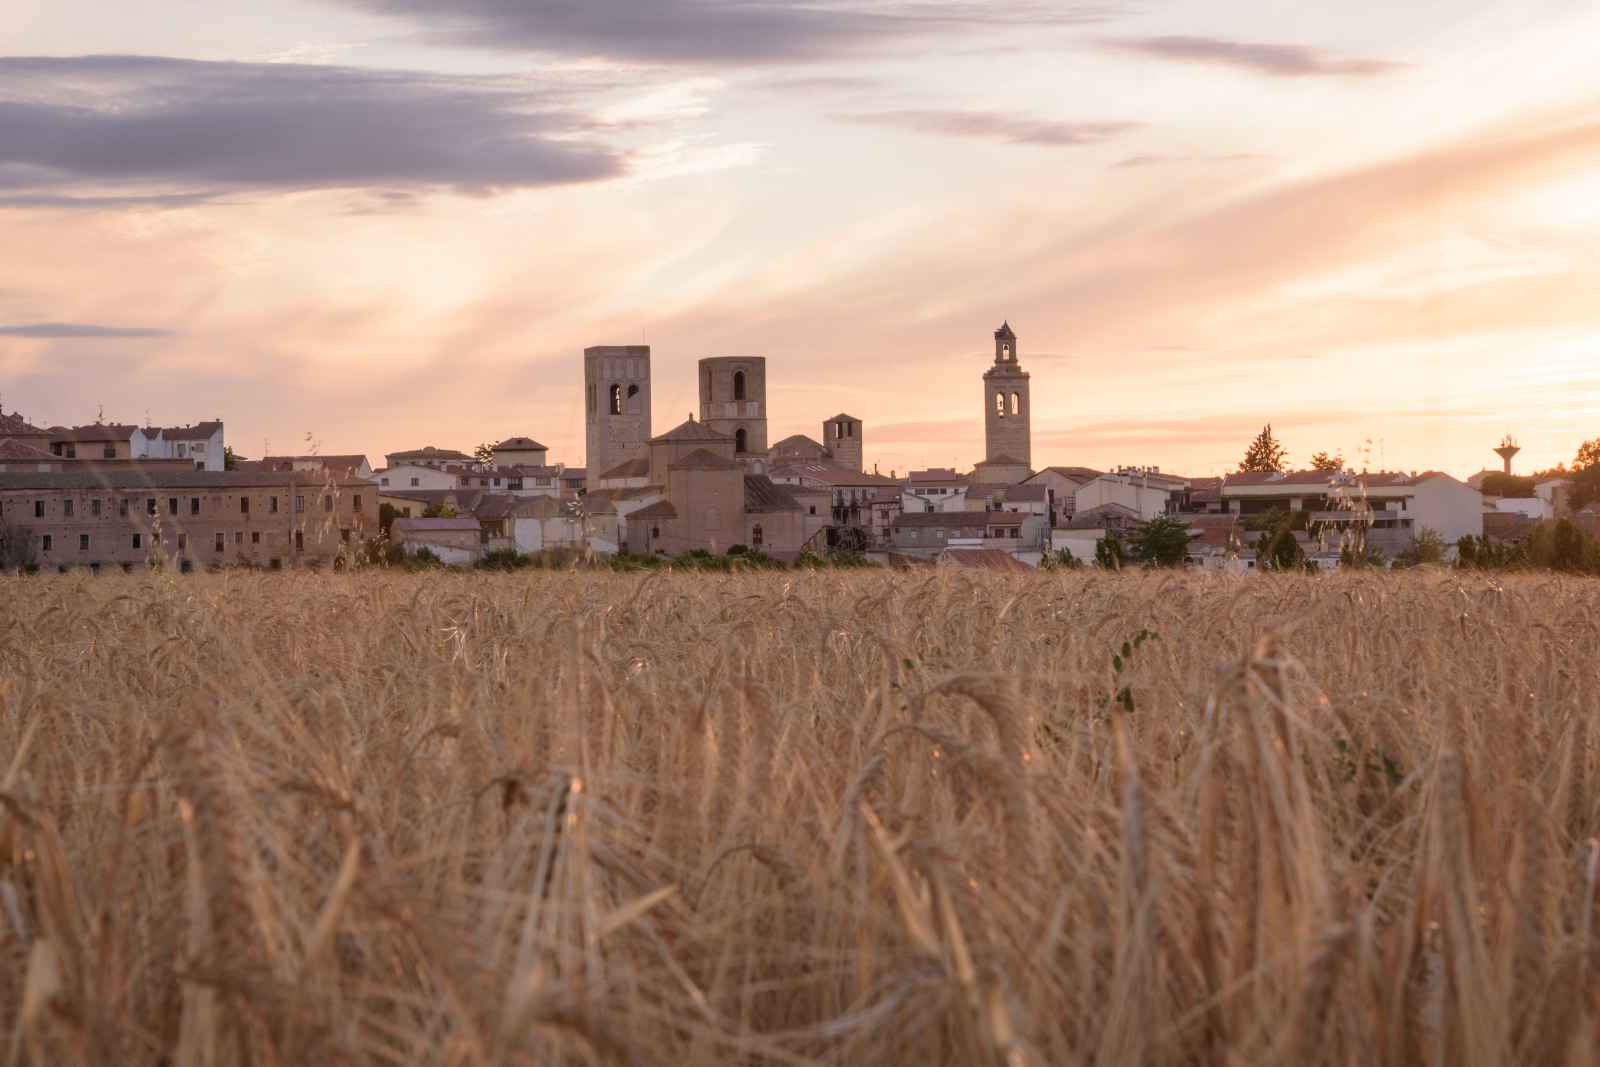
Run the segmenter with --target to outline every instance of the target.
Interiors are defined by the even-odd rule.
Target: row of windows
[[[955,528],[948,530],[941,528],[931,528],[931,540],[936,542],[943,540],[947,533],[952,537],[973,537],[983,535],[992,538],[1020,538],[1020,529],[1016,527],[999,527],[984,531],[974,528]],[[893,527],[893,531],[897,536],[904,532],[910,541],[920,540],[920,528]]]
[[[998,417],[1003,418],[1007,416],[1006,394],[998,391],[995,395],[995,412]],[[1010,395],[1010,416],[1020,416],[1020,394],[1013,391]]]
[[[155,541],[153,537],[147,542],[146,535],[141,532],[133,532],[130,537],[130,547],[135,550],[143,549],[148,542],[152,547]],[[212,542],[213,550],[218,553],[226,551],[229,538],[227,532],[217,531]],[[40,546],[42,553],[50,553],[55,548],[55,534],[39,535]],[[93,535],[81,532],[78,536],[78,551],[83,552],[91,551],[93,543]],[[175,540],[178,552],[188,551],[189,546],[189,536],[180,532]],[[246,531],[233,531],[231,539],[234,546],[241,547],[245,544]],[[295,551],[304,551],[304,532],[297,529],[294,533]],[[250,545],[260,545],[262,541],[262,531],[248,531]],[[341,541],[347,544],[351,542],[351,531],[343,528],[340,532]]]
[[[98,497],[87,500],[89,517],[100,517],[105,515],[107,502]],[[77,498],[63,497],[61,501],[61,512],[64,517],[74,517],[77,513]],[[147,497],[144,501],[144,509],[147,515],[156,516],[161,510],[159,497]],[[187,498],[187,511],[190,516],[200,516],[202,498],[197,496]],[[35,499],[33,503],[33,517],[46,518],[47,499]],[[127,517],[130,510],[130,498],[122,497],[116,499],[118,517]],[[180,497],[167,497],[166,510],[169,515],[176,516],[180,514]],[[278,514],[280,509],[280,498],[276,496],[266,497],[268,514]],[[251,514],[251,497],[242,495],[239,499],[239,513],[245,515]],[[323,511],[330,512],[334,511],[335,497],[326,494],[321,497]],[[294,502],[297,511],[305,511],[305,496],[297,495]],[[362,505],[361,494],[355,494],[352,499],[353,509],[359,513]]]

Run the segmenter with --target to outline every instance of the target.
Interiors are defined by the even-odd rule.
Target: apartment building
[[[1360,473],[1315,470],[1291,472],[1244,472],[1227,476],[1221,488],[1222,507],[1228,513],[1244,517],[1278,511],[1295,519],[1305,539],[1326,542],[1325,554],[1337,555],[1339,542],[1348,534],[1359,533],[1366,544],[1392,557],[1408,548],[1423,529],[1432,530],[1450,547],[1463,535],[1482,536],[1484,531],[1484,506],[1481,492],[1440,471],[1409,474],[1394,472]]]
[[[378,493],[370,483],[358,480],[331,481],[305,472],[221,472],[131,464],[121,469],[112,466],[44,472],[0,472],[0,537],[5,568],[35,566],[42,570],[65,571],[80,567],[94,572],[167,562],[179,570],[244,565],[276,568],[339,562],[350,557],[361,540],[378,531]]]

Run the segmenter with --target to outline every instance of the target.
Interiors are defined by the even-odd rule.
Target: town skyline
[[[359,452],[371,455],[428,444],[461,449],[527,433],[572,467],[584,464],[583,349],[595,345],[651,345],[656,426],[671,427],[696,409],[696,361],[740,354],[767,358],[771,439],[810,434],[840,410],[864,420],[869,468],[969,467],[983,457],[982,388],[990,331],[1009,319],[1032,377],[1034,466],[1150,464],[1196,478],[1224,473],[1268,421],[1298,467],[1323,450],[1359,466],[1467,474],[1495,464],[1491,448],[1508,431],[1522,441],[1521,472],[1567,463],[1600,419],[1600,123],[1600,12],[1565,0],[1460,3],[1446,12],[1296,11],[1292,21],[1229,4],[1146,9],[1059,3],[999,5],[980,16],[966,3],[820,5],[665,2],[653,24],[608,1],[565,23],[550,4],[321,0],[257,6],[220,0],[202,20],[174,0],[158,19],[71,2],[24,1],[0,65],[0,390],[5,408],[42,423],[224,421],[239,453]]]

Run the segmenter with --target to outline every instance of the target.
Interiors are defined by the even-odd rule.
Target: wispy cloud
[[[1105,20],[1116,8],[1112,5],[1059,0],[1028,0],[1001,5],[973,0],[809,0],[517,0],[333,0],[350,6],[411,21],[435,42],[501,50],[514,49],[672,63],[758,64],[802,61],[869,53],[927,36],[1019,25],[1074,25]]]
[[[1389,74],[1404,68],[1406,64],[1382,59],[1341,57],[1309,46],[1274,43],[1249,42],[1202,36],[1167,35],[1127,38],[1111,38],[1103,42],[1105,47],[1122,53],[1181,62],[1228,66],[1277,77],[1371,77]]]
[[[851,123],[885,127],[932,135],[998,141],[1003,143],[1055,147],[1079,146],[1101,142],[1138,127],[1139,123],[1119,121],[1076,122],[1036,118],[1028,115],[977,111],[945,110],[894,110],[888,111],[837,115],[838,119]]]
[[[98,56],[70,58],[0,58],[0,183],[38,206],[74,206],[68,194],[76,188],[140,196],[140,203],[145,195],[197,197],[193,189],[456,188],[488,190],[602,180],[623,172],[621,153],[580,137],[585,125],[571,94],[516,79],[468,78],[326,66],[197,62],[155,57]]]
[[[1143,154],[1128,156],[1113,165],[1118,169],[1133,169],[1194,163],[1217,163],[1254,161],[1266,159],[1265,155],[1254,153],[1230,153],[1209,155],[1159,154]]]
[[[203,191],[190,193],[120,196],[105,196],[87,195],[77,196],[42,193],[30,193],[11,195],[0,195],[0,209],[44,209],[95,210],[144,207],[155,208],[180,208],[215,201],[224,194],[218,192]]]
[[[171,331],[160,329],[125,327],[70,323],[38,323],[6,326],[0,324],[0,337],[49,340],[54,339],[123,339],[156,338],[171,336]]]

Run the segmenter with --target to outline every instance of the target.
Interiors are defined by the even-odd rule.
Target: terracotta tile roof
[[[98,489],[111,490],[174,489],[205,489],[220,490],[246,488],[304,487],[313,491],[329,484],[320,472],[199,471],[186,461],[144,463],[124,461],[116,464],[75,463],[58,472],[0,472],[0,490],[35,489]],[[367,480],[333,482],[358,492],[375,488]]]
[[[776,457],[788,454],[796,454],[814,457],[821,455],[827,451],[825,446],[804,434],[795,434],[780,440],[769,449],[769,454]]]
[[[449,460],[470,463],[474,461],[474,457],[458,451],[447,449],[442,449],[432,446],[426,446],[422,448],[387,453],[387,457],[391,462],[402,463],[408,460],[420,459]]]
[[[53,429],[51,435],[54,439],[73,442],[108,442],[129,441],[137,427],[131,425],[111,424],[95,424],[93,425]]]
[[[671,470],[689,469],[708,470],[735,470],[743,468],[743,464],[716,454],[706,449],[697,449],[669,464]]]
[[[159,428],[159,432],[163,440],[172,441],[206,441],[224,428],[222,421],[205,421],[188,426]],[[145,434],[150,435],[148,429]]]
[[[1031,477],[1037,478],[1048,472],[1076,481],[1087,482],[1099,477],[1104,473],[1090,468],[1077,466],[1046,466]]]
[[[493,451],[549,451],[545,446],[526,436],[519,436],[509,438],[493,446]]]
[[[670,501],[662,500],[631,513],[628,517],[629,521],[638,520],[677,519],[677,513]]]
[[[941,527],[956,528],[981,528],[993,524],[1012,525],[1019,523],[1026,517],[1016,513],[1011,514],[981,510],[968,510],[964,511],[919,513],[904,513],[892,523],[897,527],[937,528]]]
[[[649,472],[649,461],[640,457],[622,462],[598,476],[598,481],[617,480],[634,478],[647,476]]]
[[[744,479],[745,491],[745,512],[764,513],[800,510],[801,506],[786,486],[778,485],[765,475],[746,475]]]
[[[1065,523],[1065,528],[1072,530],[1092,530],[1103,529],[1109,519],[1120,523],[1139,522],[1139,513],[1130,508],[1114,502],[1105,504],[1077,513]]]
[[[0,460],[30,462],[59,462],[60,458],[47,451],[11,438],[0,439]]]
[[[1048,487],[1042,484],[1032,485],[1019,485],[1005,487],[1004,501],[1008,502],[1025,503],[1042,503],[1048,500]]]
[[[20,414],[14,413],[8,414],[0,413],[0,436],[9,437],[23,436],[27,437],[46,436],[48,431],[28,423]]]
[[[771,470],[773,477],[791,477],[807,479],[827,485],[849,487],[897,487],[901,484],[894,479],[868,472],[859,472],[824,461],[796,462],[781,463]]]
[[[477,532],[481,530],[481,524],[477,518],[469,516],[460,516],[453,518],[399,518],[392,523],[392,530],[399,532]]]
[[[711,428],[703,423],[691,419],[652,439],[649,443],[705,441],[714,442],[728,442],[734,439]]]
[[[270,456],[254,461],[244,461],[239,467],[265,471],[286,471],[296,469],[296,465],[316,464],[323,470],[341,477],[354,477],[363,464],[368,463],[366,455],[345,455],[313,456]]]

